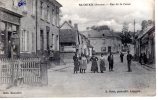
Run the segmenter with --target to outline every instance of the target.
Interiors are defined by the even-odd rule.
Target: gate
[[[42,82],[43,80],[43,77],[47,77],[47,67],[42,65],[41,67],[41,63],[40,58],[24,58],[16,59],[12,60],[7,58],[0,58],[0,84],[12,84],[17,85],[20,81],[20,85],[21,83],[25,84],[34,85],[40,84],[45,82]],[[44,81],[49,81],[44,78],[45,79]],[[46,76],[43,76],[44,75]]]

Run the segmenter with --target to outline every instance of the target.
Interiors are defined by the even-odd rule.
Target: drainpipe
[[[37,35],[38,37],[37,32],[38,34],[37,30],[37,26],[38,22],[37,24],[38,20],[37,22],[38,18],[37,20],[38,14],[37,7],[38,9],[37,5],[38,6],[37,2],[38,4],[37,0],[35,1],[36,5],[35,4],[36,8],[36,20],[35,18],[36,22],[35,25],[36,23],[36,56],[37,54]]]

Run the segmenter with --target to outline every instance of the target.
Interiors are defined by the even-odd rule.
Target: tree
[[[99,31],[106,30],[110,30],[110,29],[107,25],[103,25],[101,26],[92,26],[91,29],[94,30]]]
[[[143,20],[141,24],[142,30],[146,29],[148,25],[148,22],[145,20]]]
[[[123,25],[122,32],[121,36],[120,34],[121,40],[123,45],[125,46],[129,43],[133,43],[132,42],[131,36],[132,37],[130,33],[132,33],[128,31],[128,27],[129,28],[127,23],[125,22]]]
[[[153,25],[155,23],[151,20],[143,20],[141,24],[142,30],[143,31],[144,30],[149,26]]]
[[[128,30],[129,28],[127,23],[125,22],[123,25],[123,29],[122,30],[123,34],[128,32]]]

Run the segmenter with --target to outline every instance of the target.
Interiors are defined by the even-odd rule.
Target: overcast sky
[[[79,29],[79,31],[83,31],[87,29],[85,28],[88,27],[95,25],[107,25],[112,29],[115,31],[120,31],[122,30],[122,26],[124,22],[128,23],[130,32],[131,31],[133,31],[133,28],[134,18],[136,22],[136,28],[137,30],[141,28],[140,24],[142,20],[154,19],[154,0],[56,0],[64,6],[61,8],[62,14],[61,23],[66,20],[72,20],[72,23],[78,23]],[[109,5],[100,6],[79,6],[79,4],[85,4],[83,3],[104,4],[108,4]],[[130,3],[130,5],[126,5],[122,6],[121,5],[117,6],[110,6],[109,4],[112,3]]]

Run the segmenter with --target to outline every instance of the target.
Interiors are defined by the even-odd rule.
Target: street
[[[75,74],[73,72],[73,66],[72,64],[68,64],[64,66],[56,66],[60,68],[53,68],[49,69],[48,74],[48,86],[38,87],[31,88],[33,87],[22,88],[19,90],[22,90],[22,96],[25,97],[29,96],[34,97],[38,96],[45,97],[74,97],[80,97],[78,96],[85,97],[89,96],[91,97],[102,96],[100,97],[109,96],[142,96],[146,95],[150,96],[155,95],[156,82],[155,77],[155,70],[153,69],[146,69],[143,64],[142,67],[139,63],[135,62],[132,62],[132,72],[127,72],[126,56],[124,56],[124,63],[120,63],[119,55],[115,55],[114,58],[114,71],[109,73],[108,68],[108,62],[106,62],[107,71],[103,73],[92,73],[90,70],[91,65],[89,62],[88,67],[88,68],[85,73],[81,73]],[[17,88],[12,88],[13,91],[17,90]]]

